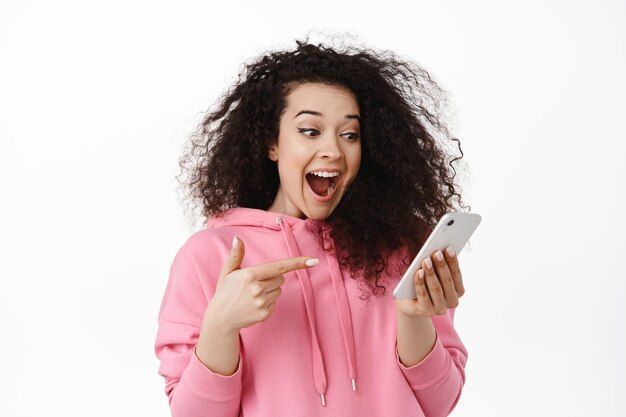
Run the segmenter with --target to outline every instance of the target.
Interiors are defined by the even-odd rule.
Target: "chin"
[[[313,220],[325,220],[329,218],[332,214],[334,211],[334,207],[331,209],[321,209],[313,210],[309,212],[310,216],[307,217]]]

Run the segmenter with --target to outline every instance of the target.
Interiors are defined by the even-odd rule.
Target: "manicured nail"
[[[432,262],[430,258],[431,257],[427,257],[425,260],[426,265],[428,269],[432,269]]]
[[[448,247],[446,250],[449,256],[453,257],[455,256],[455,252],[452,247]]]
[[[305,260],[305,264],[310,267],[315,266],[319,264],[319,259],[315,258],[311,259],[310,259],[306,261]]]
[[[439,251],[436,251],[435,255],[438,261],[442,262],[444,258],[442,252],[438,250]]]
[[[418,274],[419,278],[423,280],[424,278],[424,273],[423,269],[419,269],[418,272]]]
[[[234,236],[232,244],[232,249],[237,249],[238,244],[238,240],[236,236],[235,238]]]

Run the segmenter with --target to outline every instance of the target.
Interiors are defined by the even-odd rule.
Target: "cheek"
[[[297,147],[293,146],[295,147],[284,148],[283,151],[279,157],[279,161],[282,162],[282,168],[286,174],[291,175],[301,175],[307,164],[309,160],[307,149],[301,147]]]
[[[301,183],[303,166],[299,163],[297,159],[290,155],[290,156],[281,158],[279,161],[279,178],[281,185],[285,188],[293,189],[299,187]]]
[[[362,153],[361,152],[361,148],[359,147],[355,147],[354,149],[350,149],[348,154],[350,167],[355,171],[355,175],[358,170],[360,166]]]

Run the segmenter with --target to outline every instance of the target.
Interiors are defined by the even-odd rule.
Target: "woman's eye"
[[[298,131],[306,136],[308,136],[310,137],[319,135],[319,131],[315,130],[317,129],[307,128],[298,128]]]
[[[349,140],[354,141],[360,139],[360,134],[355,132],[350,132],[342,134],[342,136]]]

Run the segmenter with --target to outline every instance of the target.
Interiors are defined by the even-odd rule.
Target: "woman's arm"
[[[159,331],[155,345],[157,357],[161,360],[160,374],[165,377],[166,389],[173,416],[181,417],[192,416],[238,416],[241,404],[242,377],[239,338],[240,329],[253,325],[268,318],[273,312],[277,298],[281,295],[281,286],[284,282],[284,273],[297,269],[315,266],[318,260],[303,256],[276,261],[240,269],[245,252],[244,243],[235,237],[229,255],[225,260],[219,273],[204,271],[199,271],[190,248],[184,247],[177,255],[172,266],[170,277],[159,315]],[[198,250],[205,251],[209,245],[203,244]],[[211,277],[217,275],[217,279]]]
[[[454,311],[464,291],[461,274],[454,251],[451,250],[444,255],[438,251],[429,258],[423,261],[422,268],[415,277],[416,300],[396,300],[397,336],[397,352],[399,365],[413,391],[425,415],[431,417],[449,415],[458,402],[465,380],[464,370],[468,354],[453,326]]]
[[[241,366],[227,376],[214,372],[202,363],[195,352],[201,338],[207,337],[217,340],[209,331],[204,331],[203,318],[207,309],[207,295],[212,296],[211,285],[208,279],[210,273],[199,268],[195,261],[193,249],[188,242],[177,254],[171,266],[169,279],[159,314],[159,325],[155,345],[155,353],[160,361],[159,374],[163,376],[165,381],[165,392],[168,397],[172,415],[177,417],[196,416],[208,417],[215,416],[225,416],[238,417],[241,405],[242,374]]]
[[[448,416],[456,406],[460,398],[465,381],[465,367],[467,359],[467,351],[454,328],[453,323],[454,309],[449,309],[447,314],[435,316],[427,319],[432,322],[425,325],[427,335],[430,325],[434,327],[435,337],[433,346],[420,361],[414,364],[405,361],[401,356],[401,340],[410,343],[408,335],[403,333],[403,326],[398,325],[398,365],[403,373],[424,413],[428,417]],[[416,346],[427,347],[429,343],[414,341]],[[419,349],[412,349],[408,347],[409,355],[415,354]],[[413,357],[417,358],[423,355],[423,350]],[[414,333],[410,329],[409,334]],[[417,323],[418,328],[422,327]]]
[[[240,353],[239,342],[239,332],[222,325],[215,319],[217,315],[212,313],[211,304],[206,311],[195,352],[198,358],[204,365],[215,373],[227,376],[234,374],[238,367]]]
[[[398,309],[396,313],[397,323],[397,350],[401,364],[408,368],[421,362],[432,350],[435,344],[436,338],[436,333],[432,321],[429,317],[407,315]]]

